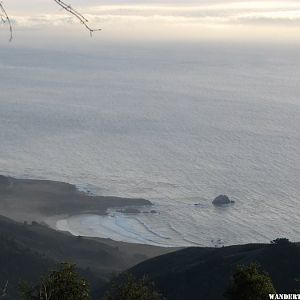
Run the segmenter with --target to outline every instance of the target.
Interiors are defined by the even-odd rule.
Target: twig
[[[91,28],[88,24],[88,19],[86,18],[80,13],[76,10],[70,5],[61,0],[54,0],[57,4],[80,21],[80,22],[89,32],[91,37],[94,31],[101,31],[101,29],[97,29]],[[10,35],[9,41],[11,42],[13,38],[13,27],[9,16],[3,4],[3,1],[0,0],[0,21],[1,21],[5,24],[7,23],[9,27]]]
[[[7,23],[9,27],[10,35],[9,41],[11,42],[13,38],[13,30],[11,21],[8,14],[7,13],[2,1],[0,1],[0,16],[1,20],[4,24]]]
[[[80,21],[82,25],[86,27],[90,34],[91,37],[93,33],[93,32],[97,31],[101,31],[101,29],[95,29],[91,28],[88,24],[88,19],[87,19],[80,13],[74,9],[73,9],[71,5],[68,4],[61,0],[54,0],[55,2],[65,10],[71,14]]]

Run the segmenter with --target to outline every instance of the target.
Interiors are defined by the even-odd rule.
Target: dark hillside
[[[55,265],[54,261],[46,258],[39,254],[33,252],[28,248],[23,247],[12,239],[11,239],[6,236],[0,235],[0,284],[2,288],[8,280],[8,296],[4,299],[18,299],[18,294],[17,287],[19,282],[25,279],[30,282],[36,282],[42,274],[46,272],[50,268],[54,267]]]
[[[74,261],[79,267],[89,267],[102,273],[121,270],[128,266],[128,258],[130,261],[130,258],[116,248],[94,240],[81,237],[75,237],[69,234],[56,231],[34,222],[33,224],[24,224],[18,223],[3,217],[0,217],[0,235],[9,237],[10,239],[14,240],[20,245],[33,251],[41,254],[58,262],[66,260]]]
[[[9,281],[9,295],[14,297],[11,299],[17,299],[16,288],[20,280],[36,282],[38,278],[50,268],[55,267],[57,263],[64,262],[69,262],[76,263],[81,273],[91,284],[92,288],[102,286],[110,277],[112,273],[118,273],[135,264],[145,258],[138,257],[134,252],[130,253],[122,250],[122,247],[111,246],[98,240],[81,237],[75,237],[66,233],[56,231],[38,223],[28,224],[26,223],[22,224],[11,220],[5,217],[0,216],[0,286],[4,286],[7,280]]]
[[[300,246],[290,243],[281,245],[259,244],[254,244],[235,246],[220,248],[191,248],[153,258],[134,267],[129,271],[138,277],[146,274],[155,282],[157,289],[165,295],[168,300],[205,300],[203,299],[213,300],[224,299],[223,294],[227,287],[231,276],[236,266],[240,264],[247,264],[251,262],[258,262],[272,277],[274,285],[278,292],[283,292],[290,293],[300,288],[300,284],[295,279],[300,277]]]

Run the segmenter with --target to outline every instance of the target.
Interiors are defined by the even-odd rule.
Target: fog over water
[[[152,201],[157,214],[142,213],[130,216],[114,211],[105,217],[90,215],[77,216],[57,222],[58,227],[76,234],[105,237],[127,241],[169,246],[230,244],[267,241],[284,236],[298,241],[300,234],[300,133],[300,52],[297,47],[206,44],[192,45],[187,43],[180,46],[172,44],[145,46],[105,45],[95,51],[56,51],[4,46],[0,50],[0,173],[20,177],[60,180],[73,183],[96,194],[146,198]],[[210,203],[218,194],[226,194],[237,202],[234,206],[217,209]]]

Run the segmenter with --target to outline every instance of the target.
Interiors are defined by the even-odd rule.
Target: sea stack
[[[212,203],[217,206],[221,205],[232,204],[236,202],[234,201],[229,199],[229,197],[225,195],[220,195],[218,196],[214,199]]]

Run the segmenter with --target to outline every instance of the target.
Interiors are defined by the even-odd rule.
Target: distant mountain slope
[[[147,275],[155,282],[157,289],[165,295],[168,300],[213,300],[224,299],[223,294],[227,287],[233,271],[238,264],[247,264],[255,261],[261,264],[264,270],[266,270],[271,276],[277,291],[282,292],[290,293],[300,288],[300,283],[294,279],[300,278],[300,248],[297,244],[283,245],[257,244],[250,244],[248,245],[233,246],[221,248],[191,248],[168,254],[157,257],[144,262],[132,268],[130,272],[137,276]]]

